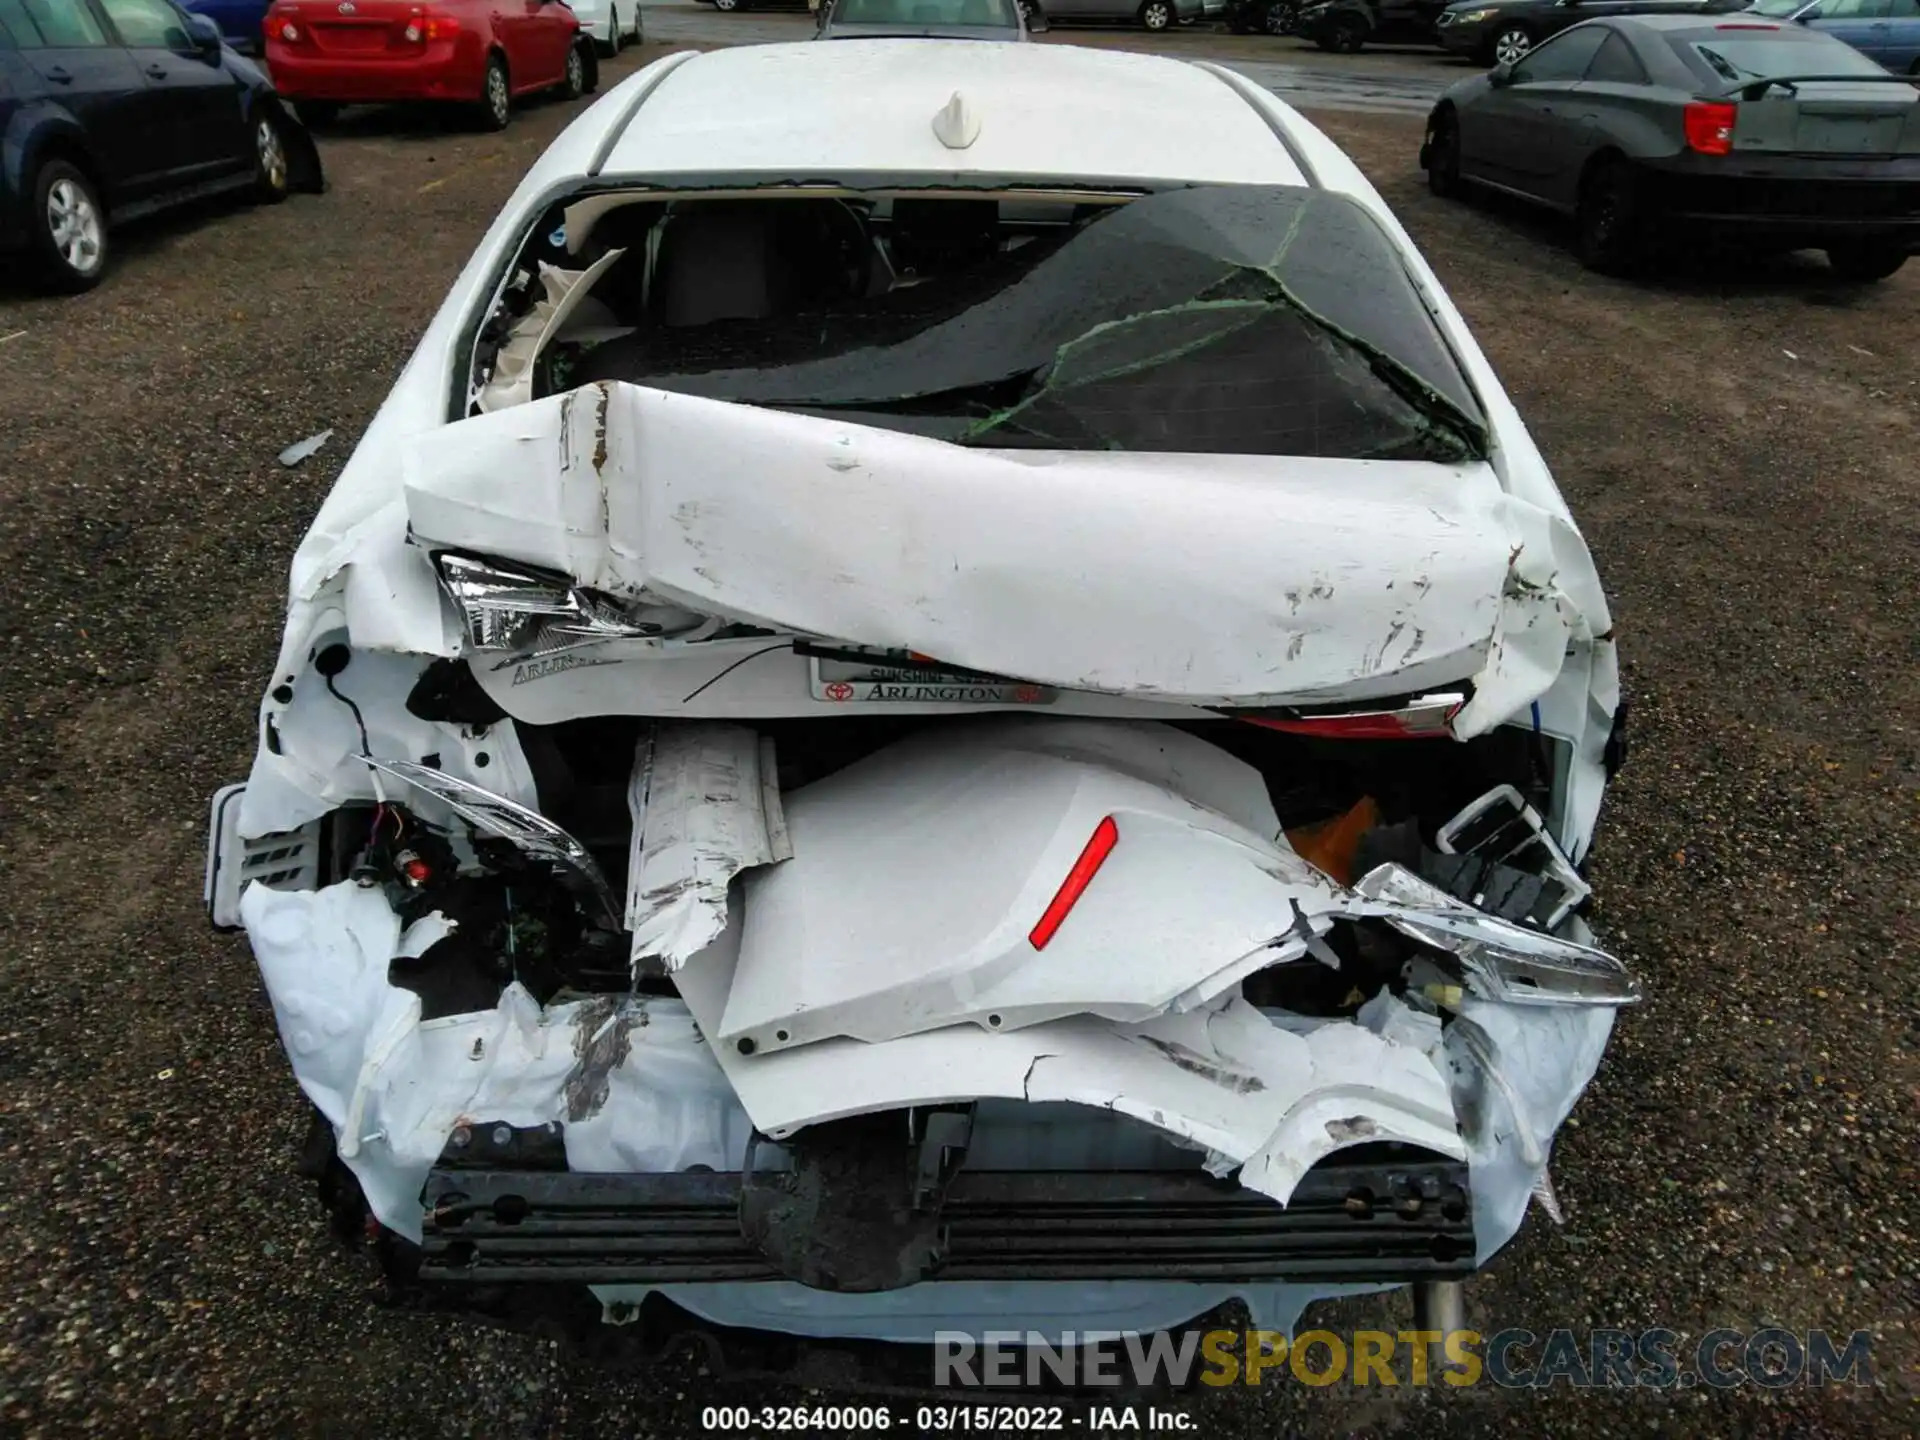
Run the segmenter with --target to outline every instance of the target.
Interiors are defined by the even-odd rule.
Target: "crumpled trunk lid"
[[[1510,502],[1489,465],[1239,456],[1138,455],[974,450],[889,431],[608,382],[452,425],[410,446],[404,464],[406,504],[415,544],[498,557],[553,571],[620,600],[676,605],[779,631],[932,656],[949,665],[1070,689],[1233,706],[1397,695],[1474,675],[1487,665],[1516,559]],[[645,646],[596,650],[601,661],[644,657]],[[1542,653],[1564,649],[1569,605]]]

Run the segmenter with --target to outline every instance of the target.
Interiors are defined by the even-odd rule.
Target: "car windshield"
[[[991,28],[1018,28],[1018,19],[1013,0],[835,0],[830,17],[833,23],[847,25],[877,25],[909,27],[934,25]]]
[[[1686,46],[1716,75],[1731,85],[1749,81],[1814,76],[1826,77],[1881,76],[1887,73],[1882,66],[1848,45],[1825,36],[1785,33],[1777,36],[1748,32],[1674,42],[1677,47]]]
[[[1220,186],[1161,192],[1118,204],[1061,204],[1049,229],[1021,221],[1032,205],[988,199],[898,197],[883,201],[784,199],[671,202],[627,221],[622,253],[648,256],[637,315],[613,272],[601,286],[624,333],[580,345],[556,343],[544,358],[537,393],[553,393],[593,380],[624,380],[671,391],[840,418],[978,447],[1461,460],[1485,456],[1487,427],[1475,397],[1389,236],[1366,208],[1344,196],[1294,187]]]

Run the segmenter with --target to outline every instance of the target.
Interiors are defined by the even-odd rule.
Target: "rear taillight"
[[[425,28],[421,21],[416,20],[408,23],[403,32],[403,38],[409,43],[418,43],[423,40],[425,33]]]
[[[424,21],[426,40],[448,40],[456,38],[460,34],[461,26],[457,19],[447,16],[429,15]]]
[[[1710,155],[1727,155],[1733,149],[1733,134],[1737,117],[1737,106],[1730,103],[1689,103],[1684,110],[1684,131],[1689,148],[1699,153]]]
[[[1117,822],[1109,815],[1101,821],[1048,907],[1030,934],[1030,942],[1036,950],[1044,950],[1118,842]]]

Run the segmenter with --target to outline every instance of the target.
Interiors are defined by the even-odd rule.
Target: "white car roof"
[[[790,172],[798,179],[856,172],[1131,179],[1216,183],[1305,184],[1306,177],[1266,118],[1217,70],[1166,58],[1069,46],[1000,44],[953,39],[877,38],[738,47],[699,54],[670,69],[635,110],[624,105],[599,170],[606,176]],[[958,92],[979,121],[978,137],[964,149],[949,148],[934,134],[933,118]]]

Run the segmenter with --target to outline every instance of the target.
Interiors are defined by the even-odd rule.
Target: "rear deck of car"
[[[1162,58],[1067,47],[995,47],[988,66],[977,43],[918,39],[872,39],[833,45],[764,45],[702,53],[670,71],[628,120],[605,155],[601,171],[606,176],[711,176],[745,173],[803,179],[863,173],[1009,177],[1038,176],[1192,183],[1308,184],[1303,171],[1264,117],[1224,73],[1208,66],[1171,63]],[[958,93],[979,123],[977,137],[963,148],[951,148],[934,133],[933,118]],[[805,66],[792,63],[796,49],[808,51]]]

